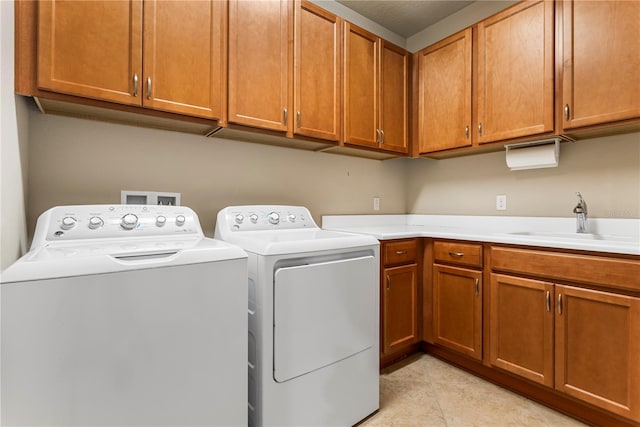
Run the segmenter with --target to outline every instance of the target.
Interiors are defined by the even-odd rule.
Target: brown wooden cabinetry
[[[224,3],[216,1],[165,2],[152,0],[115,2],[108,1],[74,2],[50,1],[39,2],[37,81],[38,87],[45,90],[201,117],[217,118],[221,116],[221,94],[225,83],[223,77],[223,33],[226,11]]]
[[[297,0],[295,6],[294,75],[294,110],[296,114],[294,132],[296,134],[325,139],[338,142],[340,131],[340,114],[341,44],[342,19],[305,0]]]
[[[562,128],[566,130],[624,120],[639,118],[640,112],[640,45],[640,1],[607,1],[599,2],[566,0],[562,3],[562,30],[559,36],[562,55],[562,105]]]
[[[409,58],[407,52],[346,21],[345,25],[344,78],[344,143],[348,144],[404,153],[408,153],[408,74]]]
[[[435,241],[434,245],[433,286],[433,314],[434,342],[478,360],[482,359],[482,245]]]
[[[554,280],[585,282],[601,287],[625,288],[640,290],[638,275],[640,263],[602,257],[573,255],[550,252],[494,247],[492,251],[492,269],[496,271],[508,271],[509,274],[491,273],[490,304],[490,360],[493,365],[629,419],[640,421],[640,365],[637,360],[640,349],[640,298],[616,293],[573,286],[554,284]],[[540,276],[540,280],[518,277],[517,275]],[[594,266],[580,274],[580,266]]]
[[[279,131],[287,131],[287,126],[293,115],[289,110],[289,49],[288,40],[290,33],[291,11],[292,3],[286,0],[274,1],[251,1],[229,0],[229,27],[228,120],[233,123]]]
[[[381,365],[386,364],[416,350],[416,345],[420,340],[418,327],[419,321],[419,271],[418,267],[419,251],[418,239],[404,239],[400,240],[383,241],[381,247],[382,256],[381,281]]]

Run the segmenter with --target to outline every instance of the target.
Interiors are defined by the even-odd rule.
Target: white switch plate
[[[505,195],[497,195],[496,198],[496,210],[507,210],[507,196]]]
[[[379,211],[380,209],[380,198],[378,197],[374,197],[373,200],[373,210],[375,211]]]

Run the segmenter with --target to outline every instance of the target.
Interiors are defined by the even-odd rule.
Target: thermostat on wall
[[[153,205],[171,205],[180,206],[180,201],[181,193],[155,192],[151,191],[137,191],[121,190],[121,204]]]

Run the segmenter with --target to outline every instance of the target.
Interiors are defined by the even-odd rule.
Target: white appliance
[[[246,364],[247,342],[247,256],[240,248],[204,237],[196,214],[189,208],[177,206],[96,205],[55,207],[42,214],[38,220],[31,251],[2,273],[1,288],[1,425],[110,426],[202,426],[206,425],[241,426],[247,423],[247,375]]]
[[[249,426],[352,426],[379,408],[379,242],[372,237],[318,229],[307,208],[292,206],[236,206],[225,208],[218,213],[215,237],[240,246],[249,254]]]

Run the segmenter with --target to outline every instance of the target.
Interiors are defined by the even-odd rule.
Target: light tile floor
[[[582,423],[479,378],[428,355],[423,355],[398,369],[382,373],[380,377],[380,411],[362,423],[359,427],[395,426],[456,427],[500,427],[504,426],[523,427],[574,427],[585,426]]]

